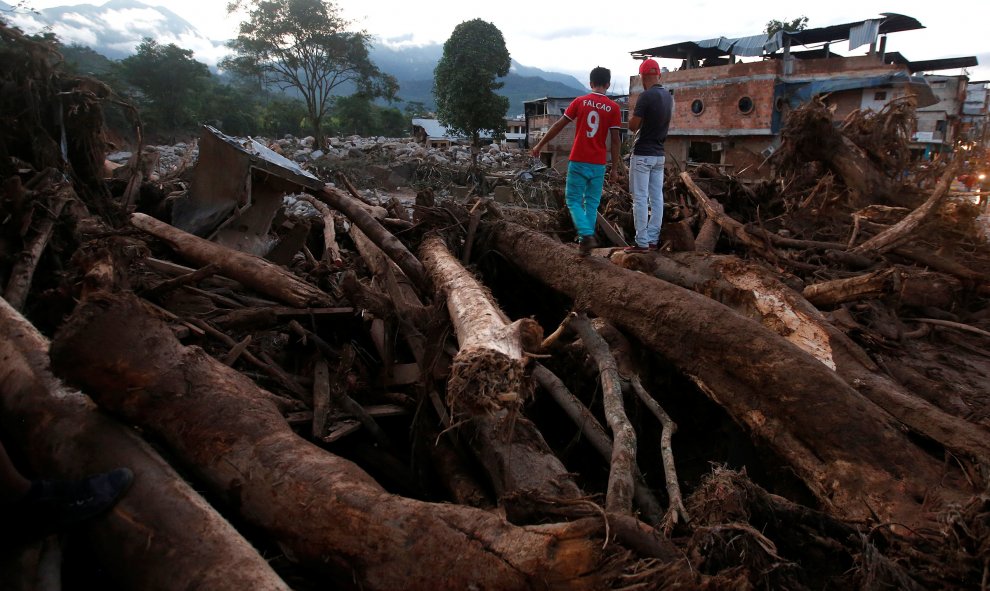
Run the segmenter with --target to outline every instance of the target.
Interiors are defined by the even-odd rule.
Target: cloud
[[[63,43],[70,44],[77,44],[87,46],[93,46],[97,44],[98,40],[98,36],[96,30],[68,25],[64,23],[54,23],[51,29]]]
[[[105,10],[101,15],[106,27],[116,32],[125,33],[143,32],[157,34],[165,21],[165,16],[153,8],[140,9]]]
[[[91,19],[79,13],[70,13],[72,12],[63,14],[62,19],[64,21],[73,23],[73,24],[93,29],[97,29],[99,25]]]
[[[413,33],[407,33],[403,35],[394,36],[389,38],[383,39],[383,42],[390,44],[400,44],[404,42],[409,42],[413,40]]]
[[[545,30],[531,34],[532,37],[543,41],[550,41],[555,40],[589,36],[596,33],[600,33],[600,29],[590,26],[575,26],[552,30]]]

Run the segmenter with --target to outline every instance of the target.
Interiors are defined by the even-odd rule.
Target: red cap
[[[659,65],[656,60],[652,59],[647,59],[640,63],[639,69],[639,73],[641,76],[647,74],[651,74],[660,75],[661,71]]]

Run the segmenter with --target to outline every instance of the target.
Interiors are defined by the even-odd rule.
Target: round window
[[[694,115],[700,115],[704,110],[704,102],[700,99],[695,99],[691,104],[691,110]]]
[[[746,114],[752,112],[754,108],[754,104],[752,98],[748,96],[744,96],[738,100],[738,108],[741,113]]]

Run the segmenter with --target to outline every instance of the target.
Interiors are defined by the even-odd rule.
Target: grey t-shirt
[[[633,114],[642,118],[642,123],[639,134],[633,149],[633,154],[644,156],[665,156],[664,145],[668,132],[672,114],[673,98],[670,92],[658,84],[643,92],[638,99]]]

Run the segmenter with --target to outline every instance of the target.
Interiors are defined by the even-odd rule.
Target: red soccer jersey
[[[621,113],[619,105],[602,94],[594,92],[574,99],[565,111],[564,116],[576,123],[575,138],[569,158],[572,161],[594,164],[605,164],[607,160],[606,153],[606,142],[611,128],[621,128]]]

